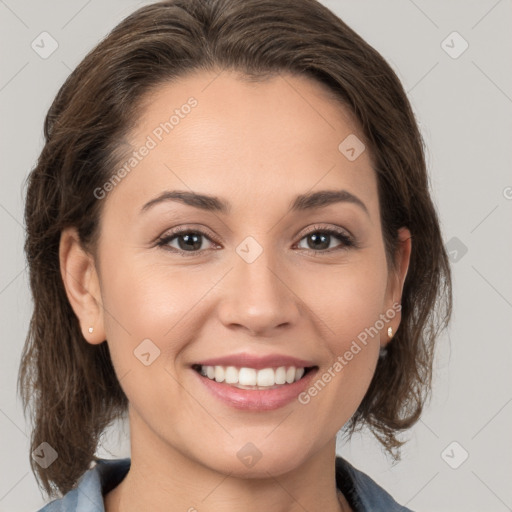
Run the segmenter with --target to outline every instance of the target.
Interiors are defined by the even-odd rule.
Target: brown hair
[[[29,265],[34,309],[21,361],[18,382],[25,412],[29,404],[34,422],[31,440],[31,451],[45,441],[57,450],[58,458],[45,470],[30,460],[34,473],[48,494],[67,493],[95,458],[98,440],[105,428],[127,410],[127,399],[115,375],[106,341],[99,345],[86,343],[65,292],[59,268],[59,242],[62,229],[75,225],[84,247],[94,254],[101,205],[92,192],[108,180],[127,147],[120,144],[134,126],[148,93],[154,88],[194,70],[232,69],[256,80],[284,72],[306,75],[325,85],[354,116],[358,122],[373,161],[377,179],[383,231],[388,262],[393,262],[399,227],[408,226],[413,238],[410,265],[403,291],[401,325],[388,346],[386,357],[380,358],[372,382],[360,406],[346,426],[349,436],[365,423],[396,461],[403,443],[395,435],[415,424],[430,393],[435,339],[449,321],[452,305],[450,268],[442,240],[437,214],[430,197],[422,140],[410,104],[396,75],[380,54],[323,5],[314,0],[168,0],[144,6],[126,18],[86,56],[61,87],[46,116],[44,128],[45,144],[28,181],[25,214],[27,232],[25,249]]]

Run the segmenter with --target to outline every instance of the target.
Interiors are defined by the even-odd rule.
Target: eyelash
[[[350,248],[358,248],[356,241],[343,230],[335,228],[323,228],[320,226],[314,226],[313,229],[303,235],[299,242],[311,234],[322,234],[333,235],[343,243],[339,246],[331,249],[317,251],[312,249],[302,249],[316,255],[319,253],[329,254],[341,250],[347,250]],[[191,229],[186,227],[177,228],[176,230],[164,235],[157,240],[157,246],[169,251],[174,252],[184,257],[191,257],[196,256],[205,250],[193,251],[184,251],[180,249],[165,247],[174,239],[183,234],[194,234],[203,236],[213,243],[219,243],[205,232],[200,230]]]

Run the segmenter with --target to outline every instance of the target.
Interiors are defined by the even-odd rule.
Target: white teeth
[[[243,367],[239,370],[238,381],[239,384],[246,386],[256,385],[257,381],[257,373],[255,369]]]
[[[225,382],[229,384],[230,383],[238,383],[238,371],[235,367],[231,366],[228,366],[225,370]],[[207,369],[209,367],[206,367],[206,371]]]
[[[269,387],[275,385],[275,371],[271,368],[268,368],[257,371],[257,380],[256,385],[262,387]]]
[[[275,384],[281,385],[286,383],[286,368],[284,367],[280,367],[275,370]]]
[[[215,375],[214,377],[217,382],[223,382],[225,379],[225,372],[224,367],[220,366],[215,366]]]
[[[201,366],[200,373],[208,378],[217,382],[224,382],[227,384],[239,385],[241,387],[249,386],[268,387],[272,387],[276,385],[290,384],[301,379],[305,372],[305,368],[301,367],[297,368],[293,366],[287,367],[283,366],[278,368],[266,368],[258,370],[246,367],[238,368],[231,366]]]

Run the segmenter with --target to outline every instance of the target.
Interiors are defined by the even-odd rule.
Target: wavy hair
[[[18,387],[25,413],[29,407],[32,421],[31,451],[45,441],[57,450],[58,458],[45,469],[29,460],[40,485],[49,495],[68,492],[96,459],[97,441],[107,426],[127,410],[128,401],[116,377],[106,341],[97,346],[86,343],[65,292],[59,266],[59,245],[62,229],[75,225],[84,248],[94,253],[98,237],[98,223],[103,203],[92,193],[109,179],[127,149],[120,143],[135,125],[150,91],[191,71],[235,70],[248,79],[259,80],[282,73],[304,74],[322,84],[357,120],[376,172],[383,236],[389,265],[398,245],[397,230],[406,225],[413,239],[409,270],[403,287],[401,324],[378,364],[364,399],[346,426],[348,436],[366,424],[394,460],[399,460],[401,442],[396,435],[416,423],[430,394],[435,342],[441,330],[447,326],[452,310],[451,273],[436,211],[430,195],[423,142],[411,107],[398,77],[380,54],[326,7],[314,0],[167,0],[144,6],[125,18],[85,57],[60,88],[46,116],[44,126],[45,142],[36,165],[28,177],[25,209],[26,239],[25,244],[34,308],[19,368]]]

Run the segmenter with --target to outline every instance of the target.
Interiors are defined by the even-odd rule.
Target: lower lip
[[[311,381],[318,371],[318,368],[314,368],[307,373],[303,378],[291,384],[286,384],[274,389],[262,390],[246,390],[237,388],[225,383],[220,383],[203,376],[195,370],[192,370],[212,394],[225,403],[230,406],[238,409],[251,410],[273,410],[282,407],[296,399],[299,394],[309,387]]]

